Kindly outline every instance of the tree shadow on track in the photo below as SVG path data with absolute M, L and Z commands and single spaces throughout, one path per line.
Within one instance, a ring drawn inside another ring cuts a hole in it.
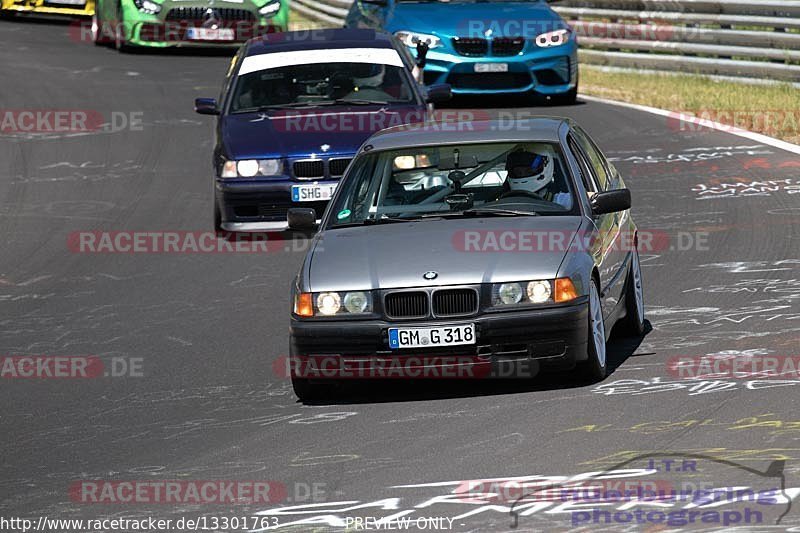
M 378 379 L 370 381 L 356 381 L 340 383 L 330 388 L 328 399 L 305 403 L 309 405 L 336 405 L 376 403 L 424 401 L 484 396 L 492 396 L 560 390 L 583 389 L 597 384 L 577 370 L 554 372 L 541 372 L 535 378 L 517 379 L 411 379 L 400 380 Z M 607 345 L 608 365 L 609 376 L 629 358 L 653 355 L 649 353 L 636 353 L 643 340 L 653 330 L 650 322 L 645 320 L 645 333 L 639 337 L 630 337 L 612 336 Z

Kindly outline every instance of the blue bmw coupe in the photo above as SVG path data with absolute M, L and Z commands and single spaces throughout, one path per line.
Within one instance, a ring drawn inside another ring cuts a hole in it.
M 424 121 L 432 109 L 430 104 L 450 98 L 450 88 L 445 85 L 423 87 L 414 77 L 415 58 L 396 37 L 372 30 L 337 29 L 270 34 L 247 42 L 233 59 L 222 87 L 222 99 L 197 98 L 194 109 L 201 114 L 218 115 L 214 153 L 214 224 L 217 229 L 248 232 L 286 229 L 287 212 L 290 207 L 313 208 L 319 219 L 341 176 L 362 143 L 374 132 L 391 126 Z
M 392 33 L 412 50 L 421 42 L 429 46 L 424 75 L 425 84 L 448 83 L 454 94 L 498 94 L 517 93 L 545 96 L 560 104 L 574 103 L 578 89 L 577 38 L 565 21 L 543 0 L 355 0 L 346 19 L 346 27 L 382 29 Z

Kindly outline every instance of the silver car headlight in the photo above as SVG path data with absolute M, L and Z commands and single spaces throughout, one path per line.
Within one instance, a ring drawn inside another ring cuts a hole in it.
M 574 284 L 570 278 L 559 278 L 554 280 L 535 280 L 515 282 L 495 283 L 492 287 L 492 305 L 496 307 L 567 302 L 578 297 Z
M 373 309 L 372 293 L 368 291 L 328 291 L 317 293 L 299 293 L 295 295 L 294 313 L 302 317 L 325 316 L 338 316 L 369 314 Z
M 442 46 L 441 39 L 437 36 L 409 31 L 396 31 L 394 34 L 402 43 L 409 47 L 416 47 L 421 41 L 428 45 L 429 49 L 433 49 Z
M 535 39 L 535 43 L 540 47 L 553 47 L 565 44 L 571 39 L 571 31 L 568 29 L 561 29 L 540 34 Z
M 262 159 L 258 160 L 252 159 L 247 160 L 229 161 L 224 162 L 221 174 L 222 178 L 252 177 L 261 176 L 270 176 L 280 174 L 282 167 L 282 159 Z

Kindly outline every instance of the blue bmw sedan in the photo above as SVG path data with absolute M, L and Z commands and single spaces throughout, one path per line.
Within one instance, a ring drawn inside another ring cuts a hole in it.
M 448 86 L 424 87 L 414 78 L 415 58 L 395 36 L 371 30 L 352 30 L 340 29 L 278 33 L 254 39 L 245 44 L 233 59 L 223 85 L 221 100 L 199 97 L 195 102 L 195 110 L 202 114 L 218 115 L 213 162 L 215 177 L 214 225 L 216 229 L 251 232 L 286 229 L 286 213 L 290 207 L 311 207 L 319 219 L 338 182 L 360 145 L 374 132 L 388 127 L 425 120 L 433 102 L 450 98 Z
M 346 26 L 352 28 L 376 28 L 391 32 L 411 49 L 424 42 L 429 48 L 424 75 L 425 84 L 449 83 L 454 94 L 500 94 L 515 93 L 545 96 L 558 103 L 574 103 L 578 90 L 577 38 L 565 21 L 543 0 L 391 0 L 355 0 L 347 16 Z

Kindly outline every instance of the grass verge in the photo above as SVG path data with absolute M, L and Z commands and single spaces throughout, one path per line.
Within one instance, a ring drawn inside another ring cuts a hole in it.
M 717 80 L 693 75 L 649 74 L 606 71 L 601 68 L 581 65 L 581 92 L 589 95 L 692 114 L 718 122 L 778 138 L 800 145 L 800 90 L 790 85 L 756 85 Z

